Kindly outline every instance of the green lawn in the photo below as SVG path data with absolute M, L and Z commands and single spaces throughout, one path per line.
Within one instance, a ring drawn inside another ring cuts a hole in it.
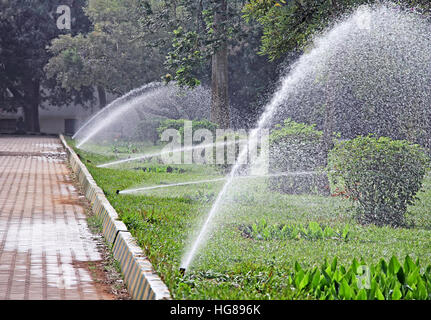
M 112 154 L 98 155 L 77 150 L 90 172 L 148 256 L 156 270 L 168 286 L 174 298 L 179 299 L 287 299 L 292 297 L 292 290 L 287 279 L 297 261 L 304 269 L 319 266 L 327 259 L 332 260 L 336 255 L 340 264 L 350 264 L 353 258 L 362 259 L 367 263 L 376 263 L 382 258 L 389 260 L 393 255 L 403 260 L 407 254 L 414 259 L 419 258 L 423 266 L 431 264 L 431 186 L 431 179 L 427 179 L 415 205 L 409 209 L 409 221 L 413 227 L 396 229 L 387 227 L 361 226 L 353 219 L 349 201 L 333 197 L 284 195 L 267 190 L 265 178 L 235 181 L 223 206 L 216 218 L 215 227 L 207 244 L 199 253 L 191 269 L 182 277 L 178 270 L 185 250 L 190 245 L 188 241 L 210 209 L 213 201 L 223 182 L 158 189 L 135 195 L 117 195 L 116 190 L 181 182 L 218 178 L 222 177 L 219 171 L 209 166 L 173 166 L 183 170 L 166 173 L 166 166 L 158 163 L 156 159 L 152 162 L 134 162 L 115 169 L 99 168 L 95 166 L 117 158 Z M 350 233 L 347 241 L 339 239 L 308 239 L 303 237 L 283 240 L 275 239 L 262 240 L 244 235 L 244 226 L 249 226 L 263 219 L 268 225 L 281 224 L 307 225 L 311 221 L 340 230 L 349 224 Z M 152 172 L 144 172 L 143 168 L 151 168 Z

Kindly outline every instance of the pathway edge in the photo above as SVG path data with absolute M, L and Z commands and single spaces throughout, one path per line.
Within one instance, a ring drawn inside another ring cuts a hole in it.
M 86 167 L 81 161 L 76 153 L 67 143 L 63 135 L 58 135 L 66 151 L 69 163 L 85 192 L 85 196 L 90 203 L 92 211 L 102 220 L 103 230 L 103 235 L 111 247 L 114 257 L 119 263 L 129 292 L 133 299 L 138 300 L 172 300 L 171 295 L 166 285 L 156 273 L 150 262 L 136 242 L 124 223 L 119 218 L 117 213 L 105 196 L 102 190 L 96 183 Z

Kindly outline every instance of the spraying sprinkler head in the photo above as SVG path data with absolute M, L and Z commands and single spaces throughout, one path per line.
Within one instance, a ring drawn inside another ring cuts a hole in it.
M 116 194 L 119 195 L 120 194 L 120 190 L 116 190 Z
M 186 269 L 182 267 L 179 269 L 181 275 L 184 276 L 186 271 Z

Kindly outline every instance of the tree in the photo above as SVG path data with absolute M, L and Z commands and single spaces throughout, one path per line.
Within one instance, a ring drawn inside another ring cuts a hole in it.
M 53 78 L 67 90 L 79 90 L 84 87 L 95 86 L 98 90 L 100 104 L 102 108 L 106 103 L 105 90 L 115 95 L 122 95 L 135 88 L 160 78 L 163 66 L 163 57 L 156 48 L 149 45 L 150 38 L 146 33 L 140 21 L 144 9 L 139 0 L 91 0 L 85 10 L 93 26 L 93 30 L 87 34 L 71 35 L 62 35 L 58 38 L 53 40 L 49 50 L 53 56 L 45 68 L 48 77 Z
M 39 121 L 39 106 L 46 97 L 43 93 L 42 88 L 49 88 L 51 83 L 47 82 L 43 70 L 44 66 L 49 59 L 49 55 L 45 48 L 49 44 L 50 40 L 62 33 L 75 32 L 85 29 L 87 25 L 80 9 L 84 0 L 75 1 L 69 0 L 36 2 L 28 0 L 5 0 L 0 3 L 0 108 L 10 111 L 16 111 L 19 107 L 23 107 L 27 131 L 40 132 Z M 71 23 L 71 31 L 57 29 L 57 19 L 58 15 L 56 12 L 59 5 L 69 5 L 72 9 L 74 14 Z M 82 101 L 88 98 L 88 90 L 83 90 L 81 95 L 76 92 L 71 92 L 67 98 L 71 99 L 75 95 L 78 100 Z M 64 91 L 52 86 L 50 94 L 64 95 Z
M 222 36 L 226 34 L 227 12 L 227 0 L 220 0 L 219 4 L 214 13 L 214 32 L 219 40 L 219 44 L 212 56 L 212 96 L 211 117 L 211 121 L 218 124 L 222 128 L 230 128 L 230 115 L 228 89 L 228 52 L 227 39 Z
M 248 20 L 256 19 L 263 27 L 264 33 L 262 37 L 260 54 L 268 56 L 270 60 L 282 57 L 292 50 L 301 51 L 311 44 L 314 35 L 328 27 L 342 16 L 351 12 L 359 6 L 365 4 L 379 3 L 381 1 L 373 0 L 294 0 L 289 1 L 279 0 L 251 0 L 245 7 L 244 12 Z M 348 113 L 339 109 L 343 106 L 337 106 L 337 97 L 349 95 L 356 104 L 355 109 L 367 109 L 367 104 L 375 104 L 380 103 L 379 97 L 386 97 L 390 102 L 394 95 L 390 92 L 380 91 L 371 99 L 364 99 L 371 92 L 376 92 L 375 88 L 379 87 L 379 83 L 371 83 L 372 78 L 361 82 L 358 78 L 362 70 L 371 67 L 366 63 L 361 65 L 361 61 L 350 60 L 346 58 L 343 65 L 336 64 L 330 65 L 331 61 L 326 61 L 323 67 L 326 73 L 319 76 L 322 80 L 322 92 L 325 96 L 323 120 L 323 134 L 322 148 L 327 152 L 333 147 L 332 136 L 337 127 L 336 115 L 342 114 L 343 116 Z M 384 80 L 388 91 L 403 82 L 402 72 L 405 68 L 405 64 L 394 61 L 394 56 L 384 57 L 380 52 L 370 61 L 381 61 L 378 65 L 380 69 L 397 76 Z M 404 0 L 402 1 L 392 1 L 401 9 L 411 10 L 412 5 L 425 16 L 431 14 L 431 3 L 427 0 Z M 363 129 L 381 130 L 373 133 L 390 135 L 396 138 L 404 137 L 390 120 L 384 128 L 368 127 L 364 124 L 356 124 Z M 382 101 L 385 110 L 383 114 L 374 113 L 371 123 L 388 117 L 388 108 Z M 371 38 L 376 47 L 386 47 L 380 38 Z M 356 81 L 355 87 L 348 89 L 352 92 L 335 92 L 339 90 L 351 87 Z M 349 119 L 345 123 L 349 126 L 348 130 L 352 131 L 353 120 Z M 373 79 L 383 81 L 383 75 L 375 74 Z M 336 52 L 337 59 L 341 60 L 344 52 Z M 331 73 L 338 73 L 338 82 L 332 77 Z M 347 73 L 351 70 L 356 70 L 355 76 Z M 406 113 L 401 107 L 397 112 Z M 421 117 L 420 111 L 414 115 Z M 419 139 L 417 133 L 415 139 Z M 359 64 L 354 68 L 355 63 Z M 395 100 L 392 105 L 396 105 Z M 366 114 L 366 110 L 361 113 Z M 348 85 L 344 82 L 349 81 Z
M 266 55 L 272 60 L 280 57 L 293 50 L 301 50 L 309 44 L 314 34 L 323 30 L 340 17 L 340 15 L 347 14 L 351 12 L 360 5 L 377 3 L 382 2 L 379 0 L 250 0 L 244 7 L 245 18 L 248 20 L 254 19 L 260 23 L 264 30 L 261 42 L 261 54 Z M 392 0 L 393 3 L 410 8 L 415 7 L 421 10 L 423 14 L 431 15 L 431 4 L 429 0 Z
M 173 75 L 168 74 L 166 80 L 176 80 L 182 86 L 194 87 L 202 82 L 198 79 L 201 68 L 207 61 L 211 61 L 211 80 L 212 94 L 211 121 L 215 122 L 222 128 L 230 127 L 229 88 L 229 42 L 238 42 L 244 35 L 245 31 L 241 27 L 240 13 L 244 1 L 210 0 L 206 1 L 196 1 L 185 0 L 176 2 L 175 14 L 180 11 L 182 21 L 173 31 L 172 49 L 169 53 L 166 62 L 168 69 L 173 71 Z M 166 5 L 167 10 L 172 5 Z

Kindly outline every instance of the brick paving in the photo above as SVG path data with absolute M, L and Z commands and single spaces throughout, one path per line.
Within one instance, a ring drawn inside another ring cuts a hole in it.
M 17 137 L 0 135 L 0 300 L 9 299 L 15 300 L 64 299 L 70 300 L 85 299 L 107 299 L 111 297 L 102 291 L 92 278 L 88 263 L 102 261 L 95 236 L 91 234 L 87 226 L 85 209 L 82 205 L 82 198 L 74 187 L 66 161 L 66 155 L 58 138 L 50 137 Z

